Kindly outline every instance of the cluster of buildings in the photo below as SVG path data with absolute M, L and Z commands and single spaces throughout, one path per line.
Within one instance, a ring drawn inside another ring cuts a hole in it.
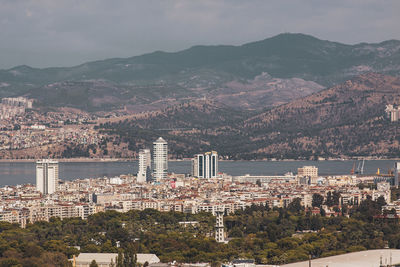
M 7 151 L 12 151 L 13 157 L 31 157 L 35 155 L 43 149 L 45 150 L 47 145 L 63 145 L 67 144 L 80 145 L 97 145 L 104 140 L 104 135 L 95 130 L 92 121 L 98 117 L 82 112 L 48 112 L 42 113 L 38 112 L 32 108 L 32 100 L 21 97 L 15 98 L 5 98 L 1 99 L 0 108 L 0 152 L 3 158 L 11 157 Z
M 395 122 L 399 121 L 400 115 L 400 106 L 395 107 L 394 105 L 390 104 L 388 105 L 386 105 L 386 107 L 385 111 L 388 119 L 390 119 L 391 122 Z
M 139 163 L 139 167 L 137 175 L 137 182 L 142 183 L 155 181 L 156 182 L 160 182 L 164 180 L 168 177 L 168 143 L 160 136 L 153 144 L 153 163 L 150 149 L 141 149 L 138 155 Z M 192 176 L 198 178 L 216 178 L 218 175 L 218 153 L 215 151 L 195 155 L 192 161 Z
M 59 169 L 58 162 L 53 160 L 40 160 L 36 162 L 36 185 L 22 185 L 0 188 L 0 221 L 6 221 L 24 226 L 29 222 L 44 220 L 48 221 L 51 217 L 67 218 L 78 217 L 85 219 L 92 214 L 102 211 L 113 210 L 121 212 L 136 210 L 155 209 L 159 211 L 173 211 L 190 213 L 209 212 L 216 216 L 215 238 L 219 242 L 225 242 L 226 238 L 223 223 L 223 215 L 255 205 L 273 207 L 286 207 L 295 199 L 300 199 L 302 205 L 311 209 L 314 214 L 320 213 L 320 208 L 312 209 L 313 194 L 319 194 L 327 198 L 329 192 L 339 192 L 338 207 L 358 205 L 369 196 L 374 200 L 383 197 L 388 204 L 382 210 L 396 211 L 400 216 L 400 201 L 391 201 L 390 189 L 398 180 L 400 172 L 400 163 L 397 163 L 393 182 L 388 180 L 377 180 L 377 176 L 355 175 L 327 176 L 323 177 L 318 175 L 318 168 L 314 166 L 304 166 L 297 169 L 297 175 L 290 173 L 283 175 L 265 176 L 261 175 L 255 176 L 250 175 L 234 176 L 218 172 L 218 153 L 213 151 L 195 155 L 192 162 L 192 174 L 182 174 L 168 173 L 168 144 L 161 136 L 153 144 L 153 151 L 142 149 L 139 154 L 139 172 L 135 175 L 122 175 L 118 177 L 91 178 L 66 181 L 59 180 Z M 340 212 L 324 203 L 322 207 L 328 216 L 337 216 Z M 360 183 L 377 183 L 376 189 L 359 187 Z
M 7 119 L 11 119 L 18 115 L 24 114 L 26 109 L 30 109 L 32 108 L 33 100 L 22 97 L 17 97 L 13 98 L 4 98 L 1 100 L 0 107 L 0 120 Z
M 33 148 L 37 148 L 51 144 L 60 144 L 62 143 L 67 144 L 71 143 L 84 145 L 97 144 L 103 140 L 103 136 L 96 131 L 88 127 L 87 129 L 81 128 L 78 129 L 74 128 L 48 128 L 44 125 L 32 125 L 28 127 L 22 127 L 18 130 L 1 131 L 0 136 L 0 150 L 19 150 Z
M 146 178 L 149 174 L 149 165 L 159 169 L 150 173 L 155 179 L 143 181 L 143 173 L 139 170 L 138 176 L 130 175 L 122 175 L 118 177 L 91 178 L 66 181 L 59 180 L 59 171 L 58 162 L 53 160 L 41 160 L 36 162 L 36 185 L 22 185 L 0 188 L 0 220 L 17 223 L 23 226 L 28 222 L 44 220 L 48 221 L 52 217 L 66 218 L 71 217 L 80 217 L 85 219 L 90 215 L 100 211 L 115 210 L 121 212 L 126 212 L 130 210 L 144 210 L 149 208 L 161 211 L 173 211 L 190 213 L 209 212 L 217 217 L 215 236 L 220 243 L 227 239 L 223 230 L 223 218 L 221 214 L 229 214 L 253 205 L 267 205 L 271 208 L 276 207 L 287 207 L 294 199 L 299 198 L 303 206 L 312 208 L 312 196 L 316 193 L 326 197 L 328 193 L 335 191 L 340 193 L 339 206 L 348 205 L 358 205 L 370 195 L 374 200 L 382 196 L 389 204 L 384 209 L 400 211 L 400 203 L 390 200 L 390 185 L 388 181 L 376 181 L 374 176 L 358 176 L 352 175 L 319 177 L 317 168 L 313 166 L 305 166 L 298 169 L 297 175 L 290 173 L 279 176 L 253 176 L 249 175 L 235 176 L 217 172 L 218 161 L 216 152 L 200 154 L 195 156 L 193 162 L 195 176 L 191 175 L 168 173 L 165 165 L 148 163 L 151 159 L 149 150 L 141 152 L 145 156 L 142 163 L 146 168 Z M 154 144 L 153 161 L 159 160 L 164 162 L 167 152 L 167 145 L 165 140 L 159 138 Z M 328 216 L 340 214 L 329 206 L 323 204 L 323 208 Z M 374 183 L 378 184 L 377 189 L 363 188 L 358 187 L 359 183 Z M 205 178 L 206 175 L 212 176 L 214 167 L 216 172 L 215 177 Z M 321 209 L 315 209 L 312 213 L 319 213 Z M 217 157 L 213 168 L 213 157 Z M 166 171 L 165 175 L 159 170 Z

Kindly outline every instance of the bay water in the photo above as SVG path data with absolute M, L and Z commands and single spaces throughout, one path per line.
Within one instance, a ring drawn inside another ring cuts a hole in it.
M 315 166 L 319 168 L 319 175 L 338 175 L 349 174 L 355 163 L 357 169 L 358 161 L 342 161 L 338 160 L 336 161 L 219 161 L 219 171 L 235 176 L 248 174 L 253 175 L 282 175 L 287 172 L 297 173 L 297 168 L 304 166 Z M 103 162 L 59 162 L 59 178 L 63 180 L 71 180 L 81 178 L 113 177 L 123 174 L 136 174 L 138 170 L 138 161 L 105 161 Z M 0 162 L 0 186 L 9 185 L 13 185 L 29 183 L 35 184 L 35 162 Z M 395 160 L 366 160 L 364 166 L 364 174 L 375 174 L 380 167 L 380 173 L 387 173 L 388 169 L 393 168 Z M 191 173 L 191 161 L 169 161 L 169 172 L 182 173 Z

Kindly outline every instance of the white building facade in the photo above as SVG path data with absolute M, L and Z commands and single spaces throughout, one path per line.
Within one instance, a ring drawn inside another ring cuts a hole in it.
M 137 182 L 140 183 L 144 183 L 151 177 L 147 177 L 148 169 L 149 168 L 151 168 L 151 156 L 150 149 L 141 149 L 139 152 L 139 169 L 137 175 Z
M 160 181 L 167 178 L 168 170 L 168 145 L 166 141 L 161 137 L 159 137 L 153 144 L 153 177 L 156 181 Z
M 215 151 L 210 151 L 212 152 L 207 152 L 203 154 L 196 154 L 192 162 L 192 173 L 194 177 L 203 178 L 216 178 L 218 174 L 218 153 Z
M 396 162 L 394 168 L 395 169 L 394 172 L 394 184 L 397 188 L 399 186 L 400 172 L 400 162 Z
M 59 171 L 58 165 L 58 161 L 50 160 L 40 160 L 36 162 L 36 189 L 45 195 L 47 194 L 51 194 L 55 193 L 58 189 Z

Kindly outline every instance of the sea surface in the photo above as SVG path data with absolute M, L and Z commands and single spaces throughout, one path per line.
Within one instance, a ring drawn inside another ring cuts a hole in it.
M 219 161 L 219 171 L 227 173 L 231 175 L 242 175 L 246 174 L 257 175 L 281 175 L 287 172 L 297 173 L 297 168 L 309 165 L 319 167 L 319 175 L 349 174 L 354 164 L 357 166 L 359 162 L 355 161 Z M 109 162 L 59 162 L 59 178 L 65 180 L 71 180 L 79 178 L 96 178 L 105 176 L 110 177 L 118 176 L 122 174 L 136 174 L 138 169 L 138 161 L 113 161 Z M 0 186 L 21 184 L 28 183 L 35 184 L 35 162 L 0 162 Z M 364 166 L 364 174 L 376 174 L 378 167 L 382 173 L 387 173 L 388 169 L 394 167 L 394 160 L 366 160 Z M 191 173 L 191 161 L 169 161 L 169 172 L 182 173 Z

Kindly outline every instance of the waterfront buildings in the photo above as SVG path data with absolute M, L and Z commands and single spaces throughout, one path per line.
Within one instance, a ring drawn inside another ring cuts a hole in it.
M 50 194 L 52 194 L 56 192 L 58 188 L 59 170 L 58 165 L 58 161 L 50 160 L 40 160 L 36 162 L 36 187 L 38 191 L 45 195 Z
M 158 182 L 163 180 L 167 178 L 168 170 L 168 145 L 166 141 L 161 137 L 159 137 L 153 144 L 153 178 Z
M 192 161 L 192 173 L 194 177 L 201 178 L 216 178 L 218 174 L 218 153 L 215 151 L 210 151 L 212 152 L 207 152 L 203 154 L 197 154 Z
M 152 177 L 147 177 L 152 175 L 150 174 L 151 164 L 151 158 L 150 149 L 141 149 L 139 152 L 139 169 L 137 175 L 137 182 L 140 183 L 144 183 L 152 179 L 150 178 Z
M 41 194 L 33 184 L 0 187 L 0 220 L 19 224 L 23 227 L 27 222 L 48 221 L 52 217 L 57 217 L 61 219 L 72 217 L 79 217 L 85 219 L 92 214 L 103 211 L 112 210 L 123 212 L 135 210 L 155 209 L 159 211 L 172 211 L 190 213 L 209 212 L 216 216 L 220 210 L 225 214 L 230 214 L 254 205 L 267 205 L 271 208 L 287 207 L 294 199 L 299 198 L 303 206 L 312 210 L 312 194 L 319 194 L 326 198 L 328 192 L 340 192 L 340 197 L 339 201 L 340 205 L 358 205 L 370 195 L 373 201 L 382 196 L 389 204 L 390 200 L 390 185 L 384 182 L 377 184 L 377 189 L 365 188 L 359 188 L 357 183 L 366 183 L 366 177 L 347 179 L 341 176 L 321 177 L 322 183 L 307 185 L 300 184 L 291 176 L 273 177 L 258 177 L 247 181 L 245 176 L 241 179 L 220 173 L 216 179 L 199 179 L 177 174 L 170 174 L 166 179 L 156 183 L 135 183 L 135 177 L 131 175 L 122 175 L 118 177 L 81 179 L 70 181 L 62 181 L 56 193 L 45 195 Z M 400 213 L 400 202 L 398 201 L 384 208 L 391 210 L 393 208 Z M 324 207 L 327 216 L 336 214 L 332 207 Z M 253 181 L 258 179 L 262 181 L 261 185 Z M 368 181 L 373 182 L 373 176 Z M 319 209 L 312 212 L 320 212 Z
M 302 168 L 298 168 L 298 174 L 297 174 L 299 179 L 304 178 L 308 178 L 308 183 L 313 184 L 314 184 L 317 182 L 318 174 L 318 168 L 314 166 L 303 166 Z
M 250 175 L 248 174 L 240 176 L 233 176 L 232 181 L 235 182 L 246 183 L 244 182 L 251 183 L 258 183 L 256 182 L 265 183 L 269 183 L 273 182 L 278 183 L 285 183 L 293 181 L 295 181 L 296 177 L 293 173 L 287 173 L 283 175 L 265 176 L 267 175 Z

